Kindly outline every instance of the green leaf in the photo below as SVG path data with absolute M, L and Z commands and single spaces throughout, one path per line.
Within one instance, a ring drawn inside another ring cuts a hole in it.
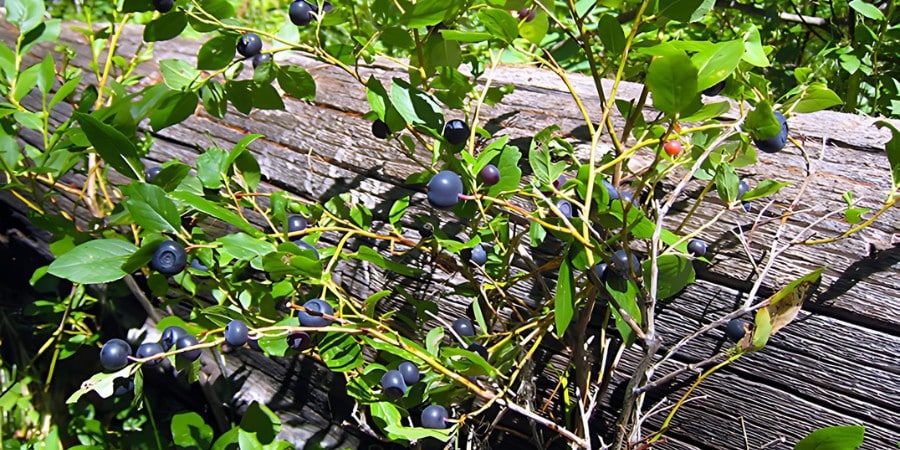
M 744 43 L 740 40 L 733 40 L 715 44 L 708 49 L 697 53 L 692 58 L 692 62 L 694 66 L 698 68 L 698 81 L 697 90 L 702 91 L 725 79 L 735 70 L 742 59 L 744 54 Z
M 855 450 L 863 445 L 866 427 L 857 425 L 844 425 L 821 428 L 810 433 L 795 445 L 794 450 Z
M 69 97 L 81 83 L 82 79 L 81 75 L 78 75 L 67 81 L 55 92 L 48 105 L 48 108 L 51 109 L 59 103 Z
M 55 81 L 56 71 L 52 55 L 48 54 L 39 65 L 39 71 L 38 69 L 36 84 L 39 90 L 43 95 L 47 95 L 52 88 Z
M 743 60 L 757 67 L 768 67 L 770 64 L 764 48 L 762 47 L 761 36 L 758 29 L 755 25 L 750 25 L 747 32 L 744 33 L 743 38 L 745 49 Z
M 50 19 L 39 24 L 31 30 L 26 33 L 22 38 L 20 53 L 23 54 L 27 53 L 35 44 L 43 42 L 55 42 L 59 37 L 61 30 L 61 19 Z
M 779 134 L 781 130 L 781 125 L 775 116 L 771 106 L 768 102 L 762 101 L 757 104 L 755 108 L 748 113 L 744 125 L 744 129 L 755 139 L 767 139 Z
M 217 19 L 227 19 L 235 16 L 236 12 L 235 8 L 229 0 L 200 0 L 199 4 L 202 9 Z
M 113 395 L 115 388 L 114 383 L 116 379 L 130 376 L 137 367 L 135 364 L 131 364 L 113 373 L 98 373 L 94 375 L 87 380 L 83 382 L 79 389 L 75 392 L 66 400 L 66 404 L 74 404 L 85 394 L 94 390 L 102 398 L 108 398 Z
M 179 59 L 167 59 L 159 62 L 159 66 L 165 83 L 168 87 L 174 90 L 182 90 L 190 85 L 200 77 L 200 73 L 187 61 Z
M 763 348 L 767 343 L 772 331 L 772 322 L 770 313 L 767 308 L 763 308 L 758 310 L 755 316 L 755 320 L 753 332 L 750 337 L 751 350 L 757 351 Z
M 154 131 L 158 131 L 167 127 L 180 123 L 185 120 L 193 114 L 197 106 L 199 100 L 197 94 L 193 92 L 170 91 L 159 103 L 153 110 L 150 115 L 150 124 Z
M 389 213 L 389 221 L 394 228 L 399 228 L 399 222 L 405 214 L 408 208 L 410 200 L 410 196 L 405 196 L 396 200 L 393 204 Z
M 267 406 L 254 400 L 247 409 L 241 418 L 239 426 L 241 430 L 246 432 L 255 438 L 258 443 L 265 444 L 273 443 L 281 427 L 280 419 Z M 241 447 L 244 448 L 258 448 L 258 445 L 253 447 Z
M 443 21 L 448 12 L 454 8 L 456 2 L 452 0 L 420 0 L 411 6 L 401 18 L 401 22 L 409 29 L 435 25 Z
M 187 17 L 183 11 L 173 10 L 171 12 L 162 15 L 145 26 L 143 34 L 143 38 L 145 42 L 153 42 L 170 40 L 180 35 L 187 25 Z
M 543 11 L 540 10 L 535 13 L 535 17 L 530 21 L 519 21 L 519 35 L 535 45 L 540 45 L 546 35 L 549 28 L 549 20 L 547 14 Z
M 561 263 L 558 274 L 558 280 L 556 288 L 556 293 L 554 305 L 555 309 L 555 320 L 557 335 L 562 337 L 571 322 L 574 315 L 575 298 L 574 282 L 571 268 L 567 255 L 563 254 Z
M 207 80 L 199 91 L 203 104 L 205 110 L 211 115 L 220 119 L 224 117 L 227 111 L 227 102 L 225 90 L 219 82 L 215 80 Z
M 724 162 L 719 165 L 719 169 L 716 174 L 715 179 L 716 187 L 720 198 L 725 202 L 729 204 L 733 203 L 737 198 L 740 180 L 732 165 Z
M 502 151 L 497 167 L 502 175 L 500 181 L 488 189 L 488 195 L 492 196 L 496 196 L 503 192 L 509 192 L 514 191 L 518 188 L 521 178 L 522 173 L 518 164 L 521 157 L 521 153 L 516 146 L 505 146 Z
M 885 145 L 885 149 L 890 166 L 894 189 L 900 189 L 900 131 L 891 123 L 887 121 L 881 120 L 874 123 L 879 128 L 886 127 L 891 131 L 892 137 Z
M 337 372 L 346 372 L 360 367 L 364 362 L 362 352 L 362 348 L 353 336 L 347 333 L 337 332 L 328 332 L 317 346 L 320 354 L 326 365 L 331 370 Z
M 845 220 L 852 225 L 854 225 L 862 221 L 862 216 L 870 211 L 868 208 L 852 207 L 854 208 L 849 208 L 845 211 L 844 216 Z
M 624 51 L 626 43 L 626 37 L 623 29 L 616 17 L 610 14 L 605 14 L 600 18 L 597 30 L 600 38 L 608 54 L 619 55 Z
M 118 239 L 99 239 L 86 242 L 76 247 L 62 255 L 50 264 L 48 272 L 53 275 L 76 283 L 89 284 L 105 283 L 118 280 L 129 275 L 120 268 L 138 248 L 129 242 Z
M 195 194 L 183 191 L 172 192 L 171 197 L 184 203 L 196 210 L 223 221 L 234 226 L 243 231 L 253 236 L 258 237 L 262 236 L 262 233 L 237 214 L 217 204 Z
M 636 340 L 636 334 L 629 324 L 625 321 L 620 309 L 624 311 L 639 325 L 642 323 L 641 311 L 637 301 L 638 289 L 636 285 L 633 281 L 615 275 L 607 278 L 606 285 L 607 291 L 613 299 L 611 310 L 615 319 L 615 324 L 626 345 L 629 346 Z
M 443 340 L 445 333 L 443 327 L 433 327 L 428 333 L 426 337 L 425 342 L 426 348 L 428 353 L 434 356 L 438 356 L 440 349 L 440 345 Z
M 646 84 L 650 91 L 653 99 L 653 107 L 667 114 L 674 116 L 691 106 L 698 94 L 698 72 L 688 56 L 683 51 L 654 59 L 649 67 L 646 79 Z
M 440 31 L 445 40 L 469 43 L 483 42 L 491 38 L 491 34 L 486 32 L 470 31 L 462 31 L 445 29 Z
M 171 430 L 174 444 L 180 448 L 199 449 L 208 449 L 212 443 L 213 431 L 211 427 L 205 423 L 204 419 L 198 414 L 194 412 L 188 412 L 175 415 L 172 417 Z
M 276 251 L 275 246 L 267 241 L 252 237 L 243 233 L 236 233 L 220 237 L 216 242 L 222 244 L 221 252 L 227 257 L 232 257 L 238 260 L 249 260 L 258 256 L 263 256 Z
M 284 110 L 285 108 L 281 95 L 278 92 L 271 84 L 265 84 L 253 83 L 252 95 L 253 107 L 265 110 Z
M 357 259 L 375 264 L 383 269 L 407 276 L 416 276 L 422 273 L 421 269 L 415 268 L 408 265 L 399 263 L 386 258 L 377 251 L 364 245 L 359 247 L 356 253 L 349 255 Z
M 862 0 L 853 0 L 848 4 L 852 8 L 858 13 L 863 16 L 872 20 L 881 21 L 885 20 L 885 16 L 878 8 L 873 5 Z
M 232 35 L 221 35 L 211 39 L 202 45 L 198 53 L 197 60 L 197 69 L 202 70 L 218 70 L 226 67 L 234 58 L 236 50 L 235 43 L 235 37 Z
M 198 177 L 205 189 L 216 189 L 221 188 L 226 170 L 226 163 L 228 156 L 226 152 L 220 148 L 212 147 L 203 152 L 197 159 L 196 164 Z
M 661 300 L 674 296 L 687 286 L 695 281 L 695 272 L 691 261 L 687 258 L 678 255 L 666 254 L 658 257 L 657 260 L 658 271 L 657 298 Z M 651 267 L 650 260 L 648 259 L 644 262 L 643 273 L 643 277 L 646 285 L 649 290 L 650 283 Z
M 406 122 L 415 125 L 423 125 L 433 130 L 440 130 L 443 124 L 443 115 L 440 107 L 432 96 L 413 87 L 408 82 L 395 77 L 392 81 L 390 96 L 393 105 Z M 388 122 L 389 127 L 392 124 Z
M 477 15 L 478 18 L 493 37 L 507 43 L 511 43 L 518 37 L 519 33 L 517 20 L 513 18 L 509 11 L 497 8 L 484 8 L 479 11 Z
M 41 0 L 7 0 L 5 3 L 7 20 L 19 29 L 20 34 L 24 34 L 36 27 L 42 22 L 45 11 L 44 2 Z
M 123 193 L 129 197 L 123 202 L 125 206 L 135 223 L 150 232 L 177 232 L 181 227 L 180 216 L 175 203 L 170 200 L 163 189 L 155 185 L 138 182 L 122 187 Z
M 775 194 L 783 188 L 792 184 L 789 182 L 780 182 L 773 180 L 764 180 L 753 189 L 745 193 L 741 198 L 742 201 L 750 201 L 770 196 Z
M 835 106 L 843 104 L 843 102 L 838 95 L 826 87 L 825 83 L 813 83 L 804 90 L 800 95 L 799 99 L 794 104 L 791 109 L 797 113 L 810 113 L 826 109 Z
M 289 96 L 302 100 L 314 101 L 316 93 L 316 84 L 313 78 L 304 68 L 297 66 L 287 66 L 278 68 L 276 75 L 279 85 L 285 92 Z
M 680 22 L 690 22 L 698 20 L 704 16 L 711 8 L 715 1 L 703 0 L 666 0 L 660 2 L 660 5 L 665 5 L 660 7 L 658 14 Z
M 143 179 L 143 166 L 139 159 L 137 147 L 121 132 L 115 128 L 102 122 L 91 115 L 76 112 L 72 115 L 78 122 L 86 136 L 98 154 L 110 165 L 123 175 L 133 179 Z

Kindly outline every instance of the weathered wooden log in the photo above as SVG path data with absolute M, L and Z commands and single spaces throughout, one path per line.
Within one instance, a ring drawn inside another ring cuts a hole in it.
M 854 423 L 868 426 L 866 449 L 892 448 L 900 439 L 900 392 L 896 389 L 900 368 L 900 318 L 895 314 L 900 290 L 900 209 L 894 207 L 865 231 L 839 242 L 820 246 L 796 246 L 778 260 L 763 289 L 771 291 L 823 264 L 828 264 L 821 286 L 796 322 L 774 337 L 764 351 L 745 357 L 712 377 L 693 395 L 701 397 L 682 408 L 667 434 L 671 440 L 659 448 L 720 449 L 759 448 L 779 438 L 787 441 L 766 448 L 791 448 L 798 438 L 820 426 Z M 253 111 L 248 117 L 231 109 L 225 119 L 215 119 L 200 111 L 185 122 L 156 133 L 150 159 L 161 162 L 176 159 L 192 165 L 199 153 L 196 145 L 212 138 L 224 148 L 251 132 L 265 135 L 250 146 L 261 166 L 265 190 L 283 189 L 309 200 L 322 201 L 347 191 L 383 219 L 396 199 L 416 192 L 402 181 L 420 168 L 392 144 L 372 138 L 363 115 L 369 109 L 363 87 L 346 73 L 296 54 L 287 61 L 308 68 L 318 83 L 316 102 L 308 103 L 285 98 L 286 111 Z M 791 133 L 805 143 L 814 174 L 783 233 L 788 239 L 841 205 L 841 193 L 850 190 L 860 199 L 859 206 L 876 208 L 889 189 L 890 178 L 883 148 L 890 135 L 874 127 L 872 118 L 820 111 L 790 119 Z M 340 389 L 329 389 L 338 378 L 308 360 L 269 359 L 247 350 L 226 356 L 226 377 L 245 377 L 236 398 L 239 402 L 264 401 L 283 418 L 283 437 L 299 443 L 324 430 L 343 446 L 357 446 L 362 435 L 342 426 L 348 410 Z M 729 212 L 721 222 L 703 232 L 715 255 L 710 266 L 698 274 L 701 280 L 661 307 L 659 328 L 666 345 L 733 309 L 747 295 L 754 270 L 734 234 L 743 232 L 757 258 L 770 247 L 778 222 L 770 220 L 751 230 L 756 214 Z M 517 88 L 500 103 L 482 110 L 483 126 L 525 145 L 535 132 L 555 123 L 574 143 L 585 137 L 583 121 L 562 83 L 551 73 L 528 67 L 503 67 L 494 74 L 494 84 L 512 84 Z M 341 267 L 344 288 L 358 297 L 403 285 L 439 298 L 442 318 L 464 315 L 466 306 L 450 295 L 448 287 L 468 281 L 457 274 L 436 273 L 432 279 L 410 280 L 389 276 L 366 264 Z M 777 155 L 761 154 L 756 173 L 741 173 L 746 180 L 800 180 L 806 175 L 806 161 L 798 148 L 792 146 Z M 723 347 L 722 334 L 714 332 L 695 341 L 661 368 L 666 371 L 705 359 Z M 175 58 L 193 61 L 200 43 L 178 40 L 155 46 L 155 60 Z M 599 117 L 599 101 L 590 78 L 571 74 L 570 79 L 594 118 Z M 371 74 L 383 80 L 406 75 L 402 69 L 386 62 L 359 68 L 364 78 Z M 838 215 L 819 222 L 812 230 L 820 236 L 837 235 L 849 227 Z M 639 355 L 637 349 L 628 351 L 615 379 L 623 387 Z M 689 229 L 709 221 L 718 211 L 712 205 L 701 207 L 689 221 Z M 158 66 L 152 60 L 140 66 L 145 85 L 160 82 Z M 137 28 L 126 31 L 121 42 L 125 53 L 138 47 L 142 35 Z M 625 100 L 638 97 L 642 86 L 624 82 L 617 95 Z M 82 37 L 66 28 L 61 38 L 87 55 Z M 558 346 L 547 347 L 545 364 L 566 364 Z M 790 203 L 801 187 L 799 182 L 778 194 L 777 202 Z M 432 214 L 421 195 L 414 195 L 411 209 L 419 214 Z M 539 373 L 538 387 L 553 388 L 556 378 L 550 370 Z M 670 386 L 682 394 L 692 380 L 683 376 Z M 19 212 L 24 207 L 6 194 L 0 201 Z M 611 424 L 612 411 L 597 416 L 597 427 Z M 404 305 L 398 295 L 384 300 L 387 309 Z M 12 43 L 13 31 L 4 27 L 1 39 Z M 519 286 L 512 293 L 526 299 L 532 294 Z M 639 154 L 633 164 L 646 165 L 652 158 Z M 620 128 L 625 121 L 613 114 L 613 124 Z M 72 63 L 85 68 L 89 61 L 76 58 Z M 421 148 L 417 157 L 427 161 L 430 157 Z M 35 49 L 36 59 L 51 46 Z M 452 224 L 455 218 L 442 214 L 442 221 Z M 606 401 L 616 403 L 614 390 Z M 659 416 L 650 425 L 661 425 Z

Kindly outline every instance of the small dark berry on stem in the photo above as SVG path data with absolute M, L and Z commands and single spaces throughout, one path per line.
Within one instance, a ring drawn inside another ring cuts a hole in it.
M 487 259 L 487 254 L 484 248 L 480 243 L 471 249 L 470 261 L 474 264 L 482 266 L 486 263 Z
M 312 299 L 303 304 L 305 311 L 299 311 L 298 315 L 301 325 L 308 327 L 324 327 L 330 325 L 331 320 L 322 316 L 322 314 L 332 316 L 334 313 L 334 309 L 329 303 L 321 299 Z
M 372 134 L 376 137 L 380 139 L 387 139 L 391 133 L 389 127 L 385 122 L 380 119 L 377 119 L 372 122 L 371 129 Z
M 252 59 L 252 64 L 254 68 L 255 68 L 264 63 L 272 60 L 273 58 L 271 53 L 261 53 L 256 55 Z
M 479 172 L 479 176 L 483 183 L 487 186 L 492 186 L 496 184 L 500 181 L 501 175 L 498 168 L 492 164 L 488 164 Z
M 158 246 L 153 255 L 150 262 L 150 267 L 164 275 L 169 276 L 175 275 L 181 272 L 185 267 L 187 263 L 187 255 L 184 247 L 174 241 L 165 241 Z
M 701 257 L 705 256 L 707 249 L 707 245 L 703 240 L 697 239 L 691 239 L 687 245 L 687 249 L 690 254 L 696 257 Z
M 456 333 L 463 337 L 470 337 L 475 335 L 474 327 L 469 319 L 465 318 L 459 318 L 453 322 L 452 327 Z
M 429 202 L 432 206 L 442 209 L 446 209 L 451 208 L 459 202 L 459 197 L 463 192 L 463 186 L 461 178 L 455 173 L 451 171 L 441 171 L 430 180 L 427 186 L 428 192 L 427 194 Z
M 446 123 L 443 133 L 444 138 L 452 145 L 460 145 L 466 142 L 469 136 L 470 132 L 469 126 L 463 121 L 458 119 L 454 119 Z
M 111 339 L 104 344 L 100 352 L 100 362 L 105 371 L 112 372 L 121 369 L 128 364 L 128 358 L 131 354 L 131 348 L 128 343 L 121 339 Z
M 260 53 L 262 49 L 262 42 L 259 36 L 254 33 L 247 33 L 238 40 L 236 47 L 237 52 L 244 57 L 253 57 Z

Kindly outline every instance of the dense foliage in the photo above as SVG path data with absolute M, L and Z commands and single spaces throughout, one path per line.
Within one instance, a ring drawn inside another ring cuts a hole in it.
M 710 259 L 702 231 L 730 215 L 787 217 L 792 211 L 767 201 L 796 180 L 765 180 L 751 188 L 738 175 L 758 162 L 758 150 L 773 153 L 804 145 L 790 136 L 789 117 L 833 107 L 897 116 L 895 5 L 852 1 L 849 6 L 796 6 L 797 20 L 772 14 L 771 1 L 720 9 L 711 1 L 402 0 L 341 3 L 129 0 L 56 4 L 50 10 L 39 0 L 6 0 L 6 19 L 20 31 L 15 45 L 0 47 L 0 153 L 5 189 L 30 210 L 33 223 L 51 233 L 54 262 L 35 271 L 30 281 L 43 297 L 25 308 L 43 345 L 20 351 L 1 365 L 3 434 L 15 436 L 10 448 L 80 443 L 97 448 L 287 448 L 294 444 L 277 439 L 281 420 L 262 403 L 252 403 L 222 426 L 195 412 L 156 413 L 143 381 L 174 371 L 184 382 L 200 383 L 224 352 L 260 351 L 267 356 L 312 358 L 339 377 L 358 406 L 352 420 L 371 437 L 396 443 L 459 442 L 490 434 L 498 409 L 533 420 L 546 442 L 596 448 L 646 448 L 659 440 L 693 388 L 675 400 L 661 428 L 649 429 L 648 388 L 685 372 L 662 372 L 662 364 L 693 338 L 725 329 L 735 342 L 714 358 L 693 386 L 744 354 L 763 350 L 770 336 L 792 322 L 822 269 L 778 288 L 770 298 L 757 297 L 776 259 L 790 247 L 835 241 L 860 231 L 896 204 L 900 185 L 900 131 L 887 146 L 894 186 L 876 212 L 862 209 L 846 194 L 846 232 L 812 241 L 805 231 L 775 242 L 762 260 L 752 290 L 739 308 L 682 337 L 665 352 L 654 321 L 658 305 L 695 281 L 695 266 Z M 289 58 L 298 52 L 346 72 L 367 96 L 372 133 L 422 168 L 405 179 L 411 193 L 394 202 L 383 221 L 348 193 L 317 202 L 269 186 L 251 147 L 262 135 L 249 134 L 234 145 L 206 141 L 194 165 L 172 160 L 158 167 L 144 165 L 158 131 L 188 120 L 200 107 L 210 117 L 285 109 L 285 97 L 315 102 L 316 78 Z M 513 62 L 536 64 L 566 83 L 589 136 L 582 153 L 553 126 L 534 133 L 526 150 L 511 144 L 508 134 L 486 130 L 481 106 L 500 103 L 515 87 L 493 85 L 496 67 Z M 416 278 L 428 270 L 450 271 L 467 281 L 437 294 L 408 291 L 400 283 L 378 292 L 347 292 L 336 268 L 363 262 L 395 277 Z M 529 362 L 543 342 L 554 340 L 567 350 L 568 365 L 555 375 L 556 388 L 525 403 L 515 393 L 529 389 Z M 611 430 L 591 429 L 623 350 L 634 345 L 642 355 Z M 179 35 L 202 41 L 196 60 L 160 59 L 158 84 L 142 88 L 139 64 Z M 56 363 L 88 353 L 92 359 L 86 381 L 61 405 L 52 398 Z M 83 20 L 88 56 L 63 47 L 31 57 L 32 50 L 59 42 L 62 16 Z M 572 71 L 587 73 L 598 89 L 600 115 L 593 115 L 569 82 Z M 133 305 L 142 306 L 150 324 L 131 342 L 116 340 Z M 388 79 L 360 75 L 380 56 L 407 66 L 407 76 Z M 796 448 L 838 438 L 860 445 L 861 428 L 827 429 Z M 143 24 L 143 45 L 123 55 L 119 40 L 132 23 Z M 437 312 L 449 298 L 470 305 L 470 315 L 451 322 Z M 643 82 L 643 93 L 632 103 L 617 98 L 620 81 Z M 715 220 L 696 227 L 690 219 L 700 204 L 714 205 Z M 546 248 L 553 256 L 540 265 L 522 250 Z M 628 161 L 649 154 L 654 164 L 633 173 Z M 537 298 L 519 299 L 510 292 L 534 285 Z M 561 404 L 562 415 L 552 417 L 536 404 Z M 603 359 L 596 365 L 585 354 L 591 341 Z M 428 200 L 426 210 L 411 207 L 415 195 Z M 673 210 L 676 200 L 690 203 L 685 215 Z M 449 218 L 462 218 L 462 229 L 444 227 Z M 399 302 L 409 307 L 388 310 L 382 305 Z M 408 263 L 413 253 L 430 265 Z M 615 127 L 612 115 L 624 118 L 625 127 Z M 599 89 L 604 79 L 613 79 L 612 89 Z M 700 193 L 688 199 L 689 184 Z

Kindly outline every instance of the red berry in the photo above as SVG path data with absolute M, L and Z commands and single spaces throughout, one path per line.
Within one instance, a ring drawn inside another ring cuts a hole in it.
M 663 147 L 665 151 L 669 156 L 674 157 L 678 156 L 682 152 L 683 148 L 682 144 L 676 140 L 670 140 L 665 143 Z

